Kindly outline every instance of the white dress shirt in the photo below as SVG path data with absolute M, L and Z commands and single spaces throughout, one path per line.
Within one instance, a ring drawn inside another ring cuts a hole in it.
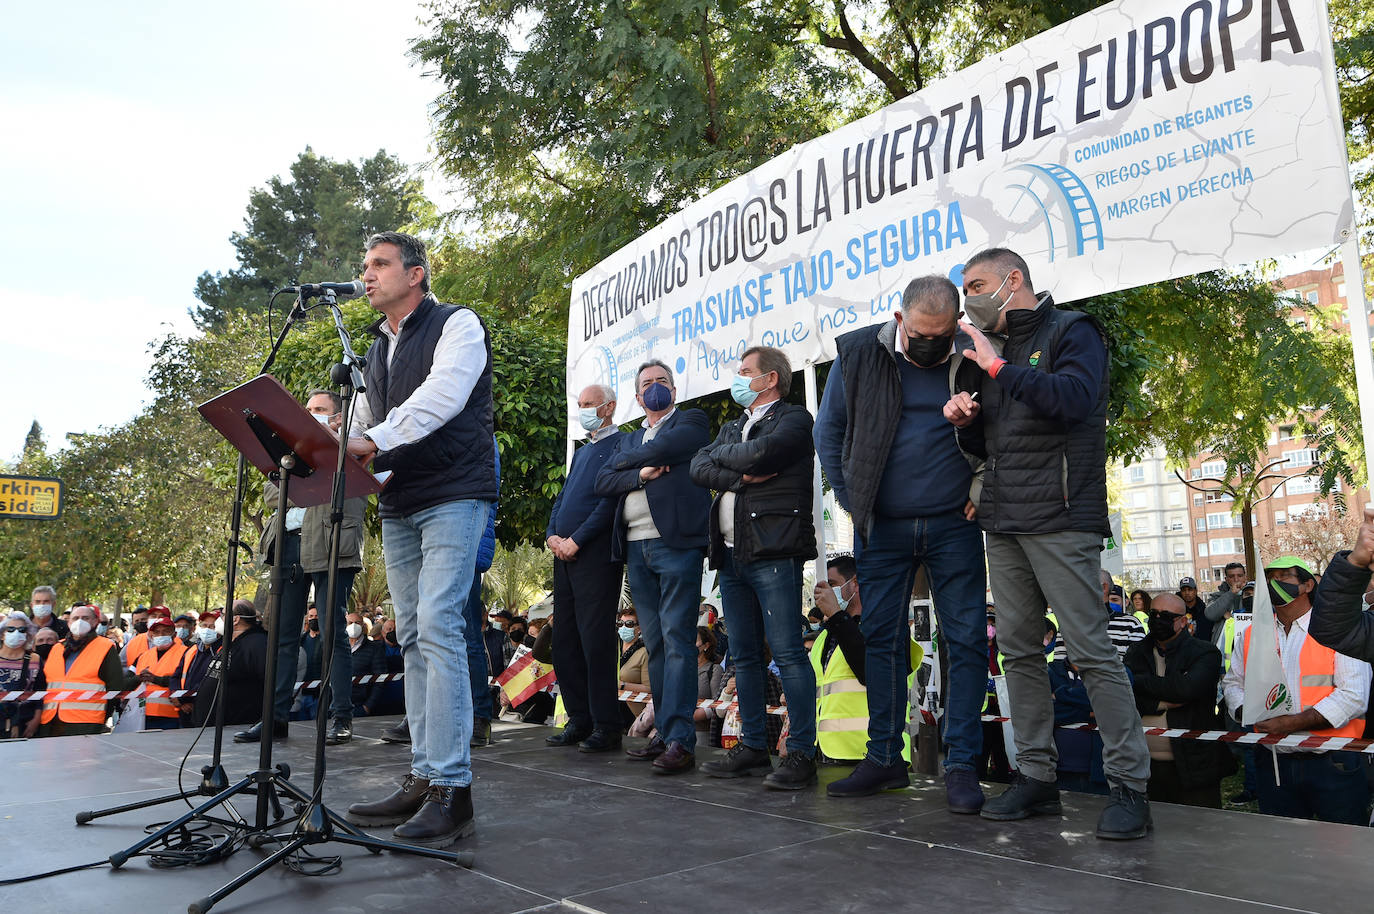
M 1373 671 L 1369 663 L 1337 653 L 1335 657 L 1334 691 L 1313 706 L 1335 729 L 1365 714 Z M 1293 622 L 1288 631 L 1276 620 L 1280 656 L 1289 692 L 1300 706 L 1300 656 L 1308 634 L 1310 611 Z M 1222 681 L 1224 701 L 1239 720 L 1244 703 L 1245 630 L 1249 628 L 1238 625 L 1234 641 L 1231 664 Z M 1280 753 L 1323 750 L 1300 750 L 1287 747 L 1271 747 Z
M 404 402 L 390 410 L 385 417 L 373 416 L 365 394 L 356 399 L 349 435 L 368 434 L 379 451 L 385 451 L 423 439 L 459 414 L 464 408 L 487 363 L 484 331 L 476 313 L 462 308 L 449 317 L 436 344 L 429 374 Z M 411 313 L 400 321 L 398 329 L 393 332 L 389 320 L 383 320 L 380 330 L 388 339 L 388 369 Z

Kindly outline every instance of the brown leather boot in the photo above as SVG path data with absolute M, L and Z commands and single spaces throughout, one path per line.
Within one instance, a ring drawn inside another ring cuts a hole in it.
M 369 803 L 355 803 L 348 808 L 345 818 L 351 823 L 365 826 L 388 825 L 403 823 L 423 805 L 429 786 L 428 779 L 418 777 L 412 773 L 408 773 L 398 790 L 382 800 Z
M 430 786 L 426 794 L 424 803 L 416 814 L 393 831 L 393 836 L 397 841 L 430 848 L 444 848 L 461 838 L 475 834 L 470 787 L 444 786 Z

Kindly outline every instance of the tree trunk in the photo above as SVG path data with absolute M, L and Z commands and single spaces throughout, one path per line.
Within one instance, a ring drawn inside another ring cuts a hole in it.
M 1244 546 L 1244 558 L 1247 571 L 1248 580 L 1257 581 L 1255 562 L 1254 530 L 1252 516 L 1252 501 L 1247 497 L 1242 503 L 1242 527 Z

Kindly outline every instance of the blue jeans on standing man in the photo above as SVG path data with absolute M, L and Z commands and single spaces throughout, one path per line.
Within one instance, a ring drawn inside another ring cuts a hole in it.
M 962 508 L 917 519 L 874 516 L 866 545 L 856 536 L 856 563 L 862 602 L 860 624 L 866 647 L 866 680 L 869 708 L 868 759 L 885 767 L 900 763 L 909 697 L 909 610 L 911 594 L 918 566 L 925 564 L 938 620 L 940 645 L 949 655 L 944 721 L 944 739 L 947 747 L 946 770 L 977 768 L 982 743 L 981 710 L 987 685 L 986 630 L 986 580 L 982 533 L 976 521 L 966 520 Z
M 816 685 L 814 669 L 802 644 L 802 561 L 799 557 L 734 564 L 733 550 L 725 548 L 719 569 L 721 599 L 731 635 L 731 654 L 734 659 L 742 743 L 754 749 L 769 750 L 766 732 L 764 639 L 779 670 L 788 709 L 787 753 L 814 758 L 816 749 Z
M 412 773 L 436 786 L 469 786 L 471 779 L 469 743 L 472 731 L 472 699 L 465 639 L 465 606 L 475 571 L 477 547 L 490 509 L 490 502 L 468 499 L 440 504 L 403 517 L 382 519 L 383 541 L 389 587 L 396 611 L 396 632 L 404 659 L 406 711 L 412 738 Z
M 698 679 L 695 644 L 704 551 L 700 549 L 678 549 L 665 546 L 659 538 L 627 542 L 627 576 L 647 652 L 651 689 L 654 700 L 656 729 L 665 743 L 679 742 L 688 752 L 695 752 L 696 733 L 693 715 L 697 698 Z

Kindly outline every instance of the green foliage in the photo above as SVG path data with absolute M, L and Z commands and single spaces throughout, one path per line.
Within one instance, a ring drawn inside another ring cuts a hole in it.
M 197 281 L 195 293 L 200 302 L 191 312 L 201 329 L 221 329 L 235 309 L 259 313 L 272 290 L 301 281 L 334 281 L 360 273 L 363 243 L 370 234 L 403 226 L 431 216 L 432 206 L 425 200 L 420 180 L 411 176 L 406 166 L 383 150 L 354 164 L 320 157 L 308 147 L 291 167 L 289 181 L 276 176 L 250 195 L 244 230 L 230 235 L 240 265 L 227 273 L 203 273 Z
M 522 615 L 530 605 L 542 599 L 552 587 L 552 555 L 540 545 L 520 544 L 510 548 L 498 546 L 492 564 L 483 580 L 483 597 L 490 609 L 503 608 Z

